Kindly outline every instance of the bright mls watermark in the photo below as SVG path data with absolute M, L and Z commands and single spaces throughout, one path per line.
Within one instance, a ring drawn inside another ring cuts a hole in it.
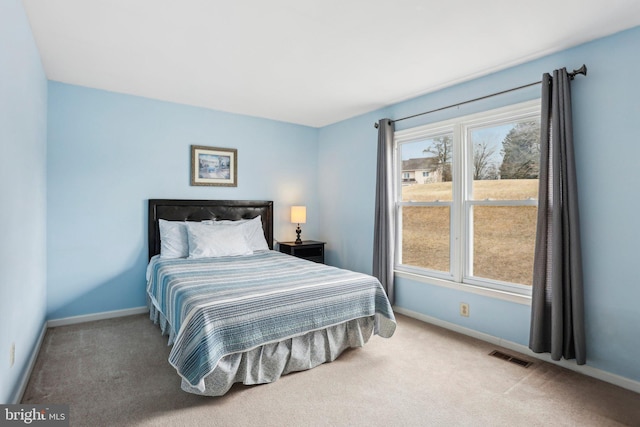
M 18 404 L 14 405 L 0 405 L 0 427 L 24 425 L 55 427 L 69 427 L 69 405 L 39 405 Z

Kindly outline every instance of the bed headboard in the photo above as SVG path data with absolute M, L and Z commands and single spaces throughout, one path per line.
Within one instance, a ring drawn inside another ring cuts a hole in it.
M 158 220 L 162 219 L 174 221 L 230 220 L 250 219 L 261 216 L 266 241 L 270 249 L 273 249 L 273 201 L 219 200 L 182 200 L 160 199 L 150 199 L 148 211 L 148 238 L 149 258 L 160 253 L 160 237 Z

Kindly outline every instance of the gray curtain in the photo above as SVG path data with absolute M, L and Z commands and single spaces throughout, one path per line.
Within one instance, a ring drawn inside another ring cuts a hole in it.
M 374 236 L 373 275 L 378 278 L 386 292 L 391 304 L 394 304 L 395 297 L 394 292 L 394 281 L 393 276 L 395 240 L 395 223 L 393 191 L 393 179 L 392 172 L 394 123 L 389 119 L 381 119 L 378 124 L 378 145 L 375 213 Z
M 571 107 L 570 78 L 565 68 L 554 72 L 552 77 L 545 73 L 542 80 L 541 151 L 539 183 L 539 199 L 532 296 L 532 311 L 529 347 L 536 353 L 550 353 L 553 360 L 574 359 L 580 365 L 586 362 L 584 318 L 583 285 L 576 174 L 574 155 Z

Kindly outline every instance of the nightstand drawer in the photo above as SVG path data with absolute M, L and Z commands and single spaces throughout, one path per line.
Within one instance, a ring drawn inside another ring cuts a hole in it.
M 300 244 L 295 244 L 295 242 L 279 242 L 279 248 L 280 252 L 319 263 L 324 263 L 324 242 L 312 241 L 304 241 Z

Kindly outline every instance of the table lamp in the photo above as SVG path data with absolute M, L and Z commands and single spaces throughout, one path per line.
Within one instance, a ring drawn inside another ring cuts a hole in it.
M 295 241 L 296 244 L 301 244 L 302 242 L 301 237 L 300 239 L 301 231 L 300 224 L 306 223 L 306 206 L 291 206 L 291 223 L 297 223 L 297 227 L 296 231 L 297 235 L 297 239 Z

